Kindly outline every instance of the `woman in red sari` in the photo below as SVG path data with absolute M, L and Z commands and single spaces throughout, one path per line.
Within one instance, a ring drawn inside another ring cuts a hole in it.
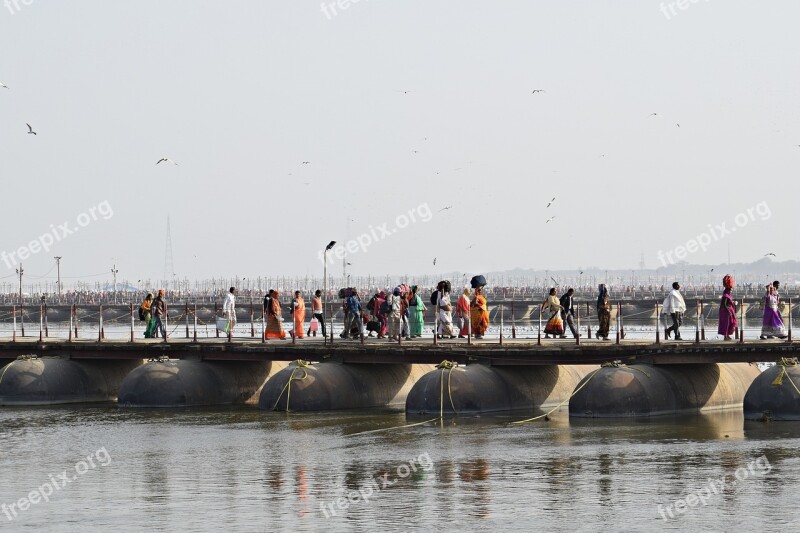
M 735 303 L 731 296 L 731 291 L 734 286 L 734 278 L 727 274 L 723 279 L 724 291 L 721 299 L 719 313 L 719 321 L 718 334 L 724 335 L 724 341 L 729 341 L 737 328 L 736 310 Z
M 482 287 L 475 288 L 475 293 L 471 305 L 471 321 L 472 333 L 476 339 L 481 339 L 488 328 L 489 324 L 489 316 L 486 298 L 482 294 Z

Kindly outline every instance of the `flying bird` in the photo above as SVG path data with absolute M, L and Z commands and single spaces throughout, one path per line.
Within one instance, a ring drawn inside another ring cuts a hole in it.
M 2 82 L 0 82 L 0 87 L 8 89 L 10 88 Z
M 452 207 L 452 205 L 448 205 L 439 210 L 438 212 L 440 212 L 451 209 Z
M 679 123 L 676 123 L 676 125 L 679 129 L 681 127 Z
M 546 92 L 545 90 L 541 89 L 534 89 L 531 94 L 542 93 Z
M 555 201 L 556 197 L 553 197 L 551 201 L 547 204 L 546 208 L 549 208 L 551 204 Z
M 472 244 L 465 249 L 467 250 L 471 249 L 474 245 L 475 244 Z
M 300 164 L 306 165 L 312 163 L 309 161 L 304 161 Z
M 413 150 L 411 151 L 415 154 L 419 153 L 419 151 L 417 150 Z
M 412 91 L 408 90 L 401 90 L 396 92 L 400 92 L 404 94 L 407 94 Z
M 434 258 L 433 260 L 433 264 L 435 267 L 437 259 L 438 258 Z
M 33 129 L 30 124 L 26 123 L 27 126 L 29 130 L 28 133 L 29 134 L 37 135 L 37 134 Z
M 765 253 L 765 257 L 770 256 L 776 257 L 776 254 L 771 252 L 766 254 Z
M 606 154 L 602 154 L 598 157 L 601 158 L 605 158 L 606 156 Z
M 659 116 L 658 113 L 654 112 L 649 115 L 650 116 Z
M 178 164 L 169 158 L 167 157 L 163 157 L 157 161 L 156 165 L 161 164 L 159 163 L 166 162 L 173 163 L 173 165 L 178 166 Z
M 553 216 L 549 218 L 546 222 L 546 224 L 555 219 L 556 217 L 557 216 Z

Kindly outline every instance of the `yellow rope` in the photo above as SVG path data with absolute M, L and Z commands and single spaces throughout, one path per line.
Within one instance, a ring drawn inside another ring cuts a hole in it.
M 781 367 L 781 371 L 772 383 L 773 386 L 782 386 L 783 382 L 784 375 L 789 381 L 797 393 L 800 395 L 800 391 L 787 372 L 786 369 L 787 366 L 795 367 L 798 363 L 796 359 L 792 359 L 783 357 L 775 364 Z
M 445 370 L 448 371 L 448 394 L 450 403 L 454 414 L 457 414 L 452 397 L 451 382 L 451 378 L 452 370 L 458 367 L 458 363 L 445 360 L 435 367 L 442 370 L 440 377 L 440 419 L 443 419 L 443 402 L 444 380 L 444 374 Z
M 289 412 L 289 406 L 291 390 L 291 383 L 295 380 L 299 381 L 304 380 L 309 376 L 305 369 L 312 366 L 310 362 L 304 361 L 299 359 L 294 362 L 296 366 L 293 370 L 287 382 L 278 397 L 272 409 L 273 411 L 276 410 L 278 404 L 283 395 L 284 392 L 287 392 L 286 412 Z M 295 378 L 295 373 L 299 370 L 303 370 L 303 376 L 301 377 Z
M 576 394 L 588 384 L 593 378 L 603 367 L 601 367 L 593 371 L 587 380 L 567 398 L 561 402 L 554 408 L 546 413 L 535 417 L 524 420 L 518 421 L 513 421 L 512 424 L 521 424 L 533 421 L 542 418 L 546 417 L 554 412 L 562 406 L 572 398 Z
M 444 371 L 448 370 L 448 394 L 453 412 L 457 414 L 452 398 L 452 394 L 450 382 L 450 375 L 453 369 L 458 368 L 458 363 L 445 360 L 435 367 L 442 370 L 442 374 L 440 376 L 440 416 L 426 421 L 410 424 L 360 432 L 348 435 L 345 437 L 350 437 L 365 434 L 408 428 L 427 424 L 436 421 L 443 420 L 443 379 Z
M 399 426 L 387 428 L 383 428 L 374 430 L 369 430 L 348 435 L 345 435 L 345 437 L 349 437 L 366 434 L 381 432 L 390 430 L 407 428 L 422 425 L 427 424 L 434 421 L 438 421 L 440 418 L 437 417 L 433 419 L 422 422 Z

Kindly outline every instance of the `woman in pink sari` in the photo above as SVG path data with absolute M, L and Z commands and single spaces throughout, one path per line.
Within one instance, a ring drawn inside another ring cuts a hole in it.
M 724 335 L 724 341 L 729 341 L 737 328 L 736 310 L 735 303 L 731 296 L 731 291 L 734 286 L 734 280 L 732 276 L 726 275 L 723 280 L 724 291 L 721 300 L 719 312 L 719 321 L 718 334 Z

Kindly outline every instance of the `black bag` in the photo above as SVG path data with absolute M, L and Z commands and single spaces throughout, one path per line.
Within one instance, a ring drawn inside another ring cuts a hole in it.
M 471 282 L 471 286 L 474 290 L 476 288 L 485 286 L 487 283 L 485 277 L 482 275 L 477 275 L 472 278 L 470 284 Z
M 374 331 L 375 332 L 380 332 L 381 326 L 380 322 L 376 321 L 368 321 L 366 326 L 366 330 L 370 332 Z
M 384 314 L 388 314 L 392 312 L 392 306 L 388 299 L 383 302 L 382 301 L 380 308 L 380 312 Z
M 436 305 L 438 300 L 439 290 L 436 290 L 431 293 L 430 297 L 430 301 L 431 305 Z
M 139 320 L 142 321 L 144 321 L 145 320 L 144 309 L 141 305 L 138 311 Z

